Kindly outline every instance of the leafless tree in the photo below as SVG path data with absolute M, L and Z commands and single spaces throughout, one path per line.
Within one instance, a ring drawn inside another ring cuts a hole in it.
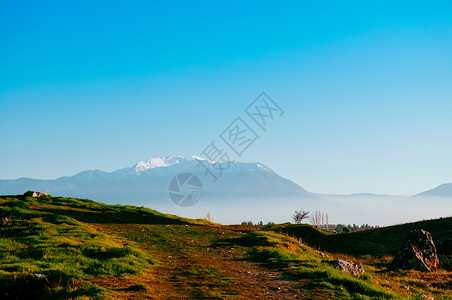
M 309 220 L 311 224 L 321 229 L 326 230 L 324 229 L 329 230 L 329 218 L 328 213 L 323 212 L 319 210 L 315 210 L 309 217 Z
M 328 217 L 328 213 L 326 213 L 326 230 L 329 231 L 329 226 Z
M 325 224 L 324 219 L 325 221 L 325 215 L 323 211 L 321 215 L 321 221 L 322 219 L 321 224 L 322 224 L 321 228 L 323 229 Z
M 295 212 L 293 216 L 293 221 L 297 224 L 301 224 L 303 220 L 308 218 L 309 216 L 309 211 L 305 211 L 302 209 L 298 211 L 296 209 Z
M 312 213 L 310 217 L 309 217 L 311 224 L 319 228 L 321 227 L 322 221 L 322 215 L 321 211 L 317 210 L 316 211 Z

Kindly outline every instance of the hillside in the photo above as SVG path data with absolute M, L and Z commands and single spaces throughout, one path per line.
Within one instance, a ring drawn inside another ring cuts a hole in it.
M 359 231 L 346 234 L 333 234 L 313 227 L 309 225 L 279 225 L 272 228 L 271 230 L 282 233 L 302 239 L 306 243 L 311 246 L 329 252 L 356 255 L 394 255 L 401 247 L 405 241 L 410 230 L 417 229 L 423 229 L 431 233 L 433 240 L 440 240 L 452 237 L 452 217 L 430 220 L 385 227 L 369 230 Z
M 451 274 L 442 269 L 436 274 L 423 274 L 415 271 L 387 272 L 387 265 L 390 261 L 390 254 L 381 258 L 354 256 L 355 250 L 342 252 L 332 248 L 322 253 L 296 238 L 277 232 L 292 229 L 291 236 L 296 231 L 302 229 L 337 243 L 338 247 L 352 246 L 362 240 L 372 240 L 372 234 L 385 235 L 380 230 L 403 232 L 410 224 L 346 235 L 327 235 L 309 226 L 292 226 L 278 225 L 274 227 L 244 226 L 235 225 L 226 226 L 202 220 L 187 219 L 165 214 L 149 209 L 130 206 L 108 205 L 89 200 L 46 196 L 38 198 L 19 196 L 0 196 L 1 225 L 0 232 L 0 299 L 28 299 L 32 298 L 59 299 L 63 298 L 94 299 L 190 298 L 239 299 L 259 298 L 282 299 L 328 299 L 373 298 L 398 299 L 422 294 L 431 295 L 437 299 L 446 298 L 450 291 Z M 365 275 L 358 277 L 337 270 L 322 262 L 325 258 L 334 259 L 339 257 L 361 262 L 367 271 Z M 424 224 L 438 237 L 449 234 L 449 218 Z M 381 245 L 374 239 L 358 254 L 374 253 Z

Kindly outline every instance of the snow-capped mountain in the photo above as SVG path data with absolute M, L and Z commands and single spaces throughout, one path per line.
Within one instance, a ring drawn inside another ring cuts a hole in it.
M 139 162 L 132 166 L 108 173 L 98 170 L 87 170 L 69 177 L 61 177 L 54 180 L 44 180 L 25 178 L 14 180 L 0 180 L 0 194 L 20 194 L 28 190 L 36 190 L 56 195 L 88 198 L 108 203 L 137 204 L 149 206 L 165 204 L 170 204 L 168 196 L 168 184 L 173 177 L 181 173 L 194 173 L 201 181 L 204 189 L 202 202 L 223 201 L 237 201 L 245 199 L 270 198 L 309 198 L 314 196 L 291 181 L 281 177 L 269 168 L 260 163 L 218 162 L 213 162 L 197 156 L 168 156 L 166 157 L 152 158 L 148 160 Z
M 205 159 L 194 155 L 192 156 L 186 157 L 175 155 L 172 156 L 155 158 L 152 158 L 146 161 L 142 161 L 137 163 L 134 167 L 136 172 L 143 172 L 152 169 L 164 167 L 168 167 L 182 164 L 184 165 L 193 164 L 193 162 L 197 162 L 199 160 L 205 160 Z
M 451 196 L 447 197 L 450 185 L 444 185 L 437 189 L 442 197 L 431 197 L 423 194 L 413 197 L 368 194 L 338 195 L 314 194 L 307 191 L 293 182 L 280 176 L 261 163 L 219 162 L 209 161 L 197 156 L 170 156 L 166 157 L 153 158 L 113 172 L 105 172 L 98 170 L 87 170 L 69 177 L 61 177 L 54 180 L 46 180 L 23 178 L 12 180 L 0 180 L 0 195 L 22 194 L 29 189 L 61 196 L 88 198 L 110 204 L 127 204 L 149 207 L 164 212 L 192 218 L 203 218 L 209 211 L 219 223 L 235 223 L 252 220 L 257 221 L 262 220 L 280 222 L 289 222 L 295 209 L 321 210 L 329 213 L 332 222 L 380 224 L 390 224 L 403 221 L 407 222 L 421 219 L 448 216 L 452 213 Z M 200 192 L 201 197 L 195 206 L 181 207 L 172 202 L 169 191 L 173 180 L 178 174 L 189 173 L 198 177 L 202 185 Z

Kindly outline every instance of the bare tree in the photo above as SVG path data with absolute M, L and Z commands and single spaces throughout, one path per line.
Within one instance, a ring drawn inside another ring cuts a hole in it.
M 329 231 L 329 226 L 328 217 L 328 213 L 326 213 L 326 230 Z
M 322 212 L 321 217 L 322 222 L 321 222 L 322 224 L 321 228 L 324 229 L 325 221 L 324 223 L 325 215 L 324 217 L 324 212 Z
M 213 219 L 209 211 L 206 216 L 206 220 L 210 221 L 211 223 L 213 220 Z
M 311 214 L 310 218 L 309 218 L 312 225 L 317 226 L 318 226 L 318 212 L 317 210 Z
M 319 210 L 315 210 L 309 217 L 309 220 L 312 225 L 324 230 L 329 230 L 329 218 L 328 213 L 323 212 Z
M 293 220 L 295 223 L 296 224 L 301 224 L 303 220 L 308 218 L 309 216 L 309 211 L 305 211 L 302 209 L 298 211 L 296 209 L 295 212 L 293 216 Z
M 322 212 L 320 210 L 316 210 L 316 211 L 312 213 L 310 217 L 309 217 L 311 224 L 319 228 L 323 227 L 322 226 L 323 220 L 322 216 Z

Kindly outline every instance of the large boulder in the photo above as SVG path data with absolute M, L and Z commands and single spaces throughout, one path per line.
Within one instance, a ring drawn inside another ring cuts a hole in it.
M 401 249 L 394 258 L 389 268 L 392 270 L 399 269 L 405 269 L 409 270 L 412 269 L 427 272 L 431 272 L 437 269 L 439 262 L 435 245 L 429 232 L 419 229 L 421 230 L 411 230 L 407 240 Z
M 364 274 L 366 272 L 365 271 L 361 264 L 353 262 L 346 261 L 339 259 L 335 260 L 323 260 L 322 262 L 326 263 L 342 271 L 347 272 L 351 274 L 359 276 Z

